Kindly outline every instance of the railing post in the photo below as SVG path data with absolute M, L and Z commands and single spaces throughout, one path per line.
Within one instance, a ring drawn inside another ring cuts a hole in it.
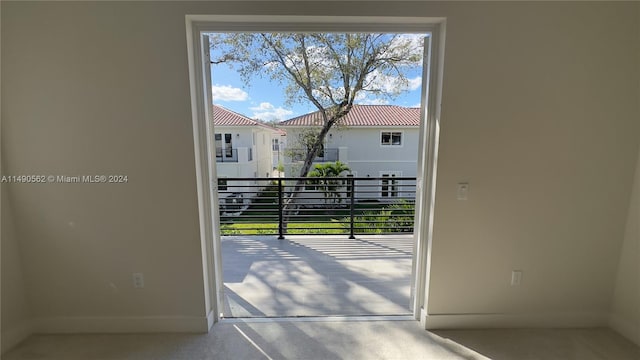
M 348 180 L 349 185 L 350 203 L 350 234 L 349 239 L 355 239 L 354 232 L 354 206 L 355 194 L 354 179 L 353 175 L 348 175 L 349 181 Z
M 278 235 L 279 233 L 278 239 L 283 241 L 284 237 L 284 233 L 283 214 L 283 195 L 282 178 L 278 177 L 278 216 L 279 222 Z

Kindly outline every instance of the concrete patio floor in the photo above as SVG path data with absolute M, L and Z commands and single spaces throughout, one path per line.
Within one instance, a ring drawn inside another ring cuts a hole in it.
M 410 315 L 410 287 L 413 235 L 391 235 L 387 236 L 361 236 L 356 239 L 349 239 L 345 236 L 288 236 L 286 240 L 279 240 L 274 236 L 223 236 L 222 245 L 225 317 L 263 317 L 369 315 Z

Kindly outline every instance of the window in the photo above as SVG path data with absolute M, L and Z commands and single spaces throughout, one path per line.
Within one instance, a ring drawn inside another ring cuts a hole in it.
M 381 197 L 398 197 L 398 182 L 396 173 L 381 173 Z
M 272 150 L 275 151 L 279 151 L 279 139 L 272 139 Z
M 402 132 L 382 132 L 381 135 L 381 145 L 386 146 L 401 146 L 402 144 Z
M 225 156 L 228 157 L 233 157 L 232 135 L 233 134 L 225 134 Z
M 215 136 L 215 153 L 217 158 L 221 158 L 222 156 L 222 135 L 218 133 L 217 133 L 213 136 Z
M 248 161 L 252 161 L 253 159 L 252 148 L 248 148 Z
M 232 134 L 224 134 L 224 145 L 223 142 L 223 134 L 217 133 L 214 134 L 215 144 L 215 153 L 217 158 L 222 158 L 224 154 L 224 158 L 233 158 Z
M 218 190 L 220 191 L 224 191 L 228 190 L 227 179 L 221 178 L 219 178 L 218 181 Z

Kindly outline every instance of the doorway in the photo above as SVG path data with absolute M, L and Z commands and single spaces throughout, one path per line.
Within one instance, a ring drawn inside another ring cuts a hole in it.
M 187 16 L 187 33 L 189 52 L 193 115 L 200 211 L 206 303 L 211 324 L 220 319 L 224 301 L 224 292 L 222 274 L 222 246 L 220 236 L 220 221 L 217 211 L 218 207 L 216 173 L 211 149 L 215 143 L 213 136 L 211 105 L 212 101 L 211 88 L 206 82 L 210 77 L 208 62 L 208 48 L 202 34 L 209 32 L 232 31 L 263 32 L 299 32 L 322 31 L 413 33 L 428 34 L 425 49 L 421 103 L 421 116 L 423 120 L 420 127 L 419 142 L 416 207 L 416 223 L 411 264 L 411 305 L 410 312 L 415 319 L 424 319 L 427 300 L 429 255 L 437 150 L 440 87 L 442 70 L 442 47 L 444 32 L 444 19 L 420 18 L 320 17 L 286 17 L 272 16 L 268 17 L 218 16 Z M 395 193 L 392 185 L 389 193 Z

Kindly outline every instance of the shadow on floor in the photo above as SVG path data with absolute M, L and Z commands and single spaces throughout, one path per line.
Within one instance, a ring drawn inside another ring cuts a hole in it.
M 402 235 L 398 236 L 378 236 L 347 240 L 347 236 L 298 236 L 285 240 L 278 240 L 274 237 L 224 237 L 222 243 L 223 275 L 225 287 L 225 317 L 251 317 L 351 315 L 390 315 L 409 314 L 410 298 L 411 254 L 413 247 L 413 236 Z

